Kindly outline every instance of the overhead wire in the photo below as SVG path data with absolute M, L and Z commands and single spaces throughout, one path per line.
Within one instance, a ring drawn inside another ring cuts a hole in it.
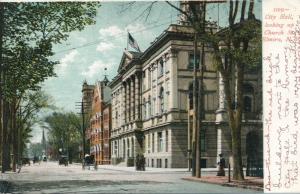
M 68 49 L 60 50 L 56 52 L 55 51 L 55 55 L 61 53 L 73 50 L 82 48 L 90 46 L 95 45 L 101 42 L 103 40 L 96 40 L 98 41 L 94 41 L 87 43 L 84 44 L 79 46 L 70 48 Z M 132 31 L 131 33 L 134 34 L 148 30 L 153 29 L 159 27 L 163 25 L 170 24 L 170 17 L 169 19 L 168 17 L 168 22 L 161 23 L 159 24 L 155 24 L 152 26 L 145 28 L 141 30 Z M 119 38 L 127 36 L 127 32 L 122 32 L 118 34 L 113 38 Z M 166 21 L 167 21 L 167 20 L 163 20 Z

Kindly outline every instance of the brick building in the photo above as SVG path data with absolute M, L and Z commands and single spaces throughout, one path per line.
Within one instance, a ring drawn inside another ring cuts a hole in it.
M 107 86 L 108 82 L 107 77 L 102 81 L 97 81 L 94 85 L 90 85 L 89 92 L 93 88 L 91 93 L 90 101 L 91 99 L 91 104 L 90 108 L 88 112 L 88 123 L 87 132 L 86 132 L 89 144 L 89 148 L 90 148 L 88 153 L 94 157 L 96 164 L 110 164 L 110 147 L 109 140 L 110 136 L 111 118 L 111 110 L 110 106 L 111 92 L 109 87 Z

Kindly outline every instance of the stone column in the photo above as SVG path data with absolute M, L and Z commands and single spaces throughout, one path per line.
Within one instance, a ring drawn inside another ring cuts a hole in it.
M 127 121 L 128 122 L 132 121 L 131 120 L 131 110 L 130 112 L 131 108 L 130 106 L 131 104 L 131 83 L 129 78 L 127 81 L 128 86 L 127 89 L 128 93 L 127 91 L 127 110 L 126 110 L 128 114 Z
M 217 116 L 216 114 L 216 121 L 217 123 L 224 122 L 226 120 L 225 115 L 226 111 L 225 106 L 225 91 L 223 78 L 220 72 L 219 74 L 219 81 L 218 85 L 219 95 L 219 104 L 218 108 L 216 112 Z
M 229 129 L 223 124 L 228 121 L 228 118 L 226 113 L 225 102 L 225 94 L 224 81 L 222 76 L 220 72 L 219 75 L 219 81 L 218 85 L 219 95 L 219 104 L 218 108 L 216 112 L 216 123 L 218 127 L 217 128 L 217 149 L 216 162 L 219 162 L 220 158 L 218 154 L 223 153 L 225 158 L 228 158 L 229 156 L 229 144 L 231 140 L 230 139 L 230 133 Z M 222 60 L 224 61 L 224 57 Z
M 139 93 L 140 89 L 139 91 L 140 85 L 139 80 L 139 76 L 137 73 L 135 76 L 135 120 L 139 120 L 140 118 L 140 109 L 139 111 L 140 107 L 140 91 Z
M 130 104 L 130 108 L 131 116 L 130 120 L 133 121 L 134 121 L 135 115 L 135 109 L 134 105 L 135 101 L 135 83 L 134 76 L 130 78 L 131 85 L 130 90 L 131 95 L 130 96 L 131 103 Z
M 126 108 L 127 104 L 127 97 L 126 99 L 127 95 L 127 89 L 126 82 L 123 82 L 123 108 L 122 106 L 124 118 L 124 123 L 122 124 L 126 124 L 127 120 L 127 109 L 126 111 L 127 107 Z
M 172 97 L 169 100 L 169 105 L 170 109 L 178 109 L 178 82 L 177 61 L 177 55 L 178 51 L 173 49 L 170 50 L 171 54 L 169 63 L 171 63 L 170 66 L 170 75 L 171 79 L 170 84 L 170 93 Z

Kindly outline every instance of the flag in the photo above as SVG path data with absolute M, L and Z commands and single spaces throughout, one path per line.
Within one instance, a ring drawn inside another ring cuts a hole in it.
M 137 51 L 141 52 L 141 51 L 136 41 L 128 31 L 128 42 L 132 48 L 136 49 Z

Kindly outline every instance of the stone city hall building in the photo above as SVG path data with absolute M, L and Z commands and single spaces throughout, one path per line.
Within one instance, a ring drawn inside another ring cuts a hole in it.
M 200 63 L 200 56 L 204 56 L 202 102 L 201 111 L 202 115 L 201 138 L 201 167 L 216 167 L 221 152 L 228 162 L 230 155 L 230 147 L 231 137 L 225 105 L 224 86 L 223 79 L 214 66 L 214 50 L 205 44 L 202 54 L 201 44 L 198 42 L 198 53 L 194 54 L 194 31 L 184 15 L 179 15 L 180 24 L 172 24 L 143 52 L 136 52 L 125 50 L 120 62 L 117 75 L 110 84 L 112 95 L 112 105 L 111 154 L 112 164 L 121 164 L 133 167 L 137 154 L 143 154 L 146 160 L 146 167 L 173 168 L 188 167 L 189 161 L 189 145 L 192 132 L 193 104 L 192 100 L 194 59 L 196 59 L 196 65 Z M 242 125 L 242 148 L 243 164 L 249 168 L 253 166 L 262 166 L 262 76 L 261 67 L 245 70 L 243 89 L 244 95 L 244 109 Z M 214 25 L 207 25 L 216 33 L 223 33 Z M 189 4 L 181 3 L 183 9 L 189 9 Z
M 162 168 L 179 168 L 188 166 L 188 136 L 191 132 L 193 109 L 189 96 L 192 88 L 194 62 L 193 31 L 189 26 L 171 24 L 144 52 L 124 51 L 118 70 L 118 74 L 110 83 L 112 95 L 112 105 L 111 153 L 112 163 L 130 166 L 134 166 L 134 159 L 137 154 L 144 154 L 146 161 L 146 166 Z M 215 69 L 213 63 L 213 50 L 208 47 L 204 47 L 205 57 L 203 101 L 203 112 L 201 137 L 202 167 L 216 167 L 219 153 L 223 153 L 227 159 L 229 155 L 229 146 L 231 139 L 226 116 L 224 93 L 224 87 L 221 76 Z M 245 111 L 243 120 L 242 141 L 242 152 L 245 165 L 250 157 L 262 156 L 262 123 L 261 119 L 262 107 L 262 98 L 261 71 L 256 69 L 245 73 L 244 96 Z M 196 57 L 198 64 L 201 49 L 199 44 L 199 53 Z

